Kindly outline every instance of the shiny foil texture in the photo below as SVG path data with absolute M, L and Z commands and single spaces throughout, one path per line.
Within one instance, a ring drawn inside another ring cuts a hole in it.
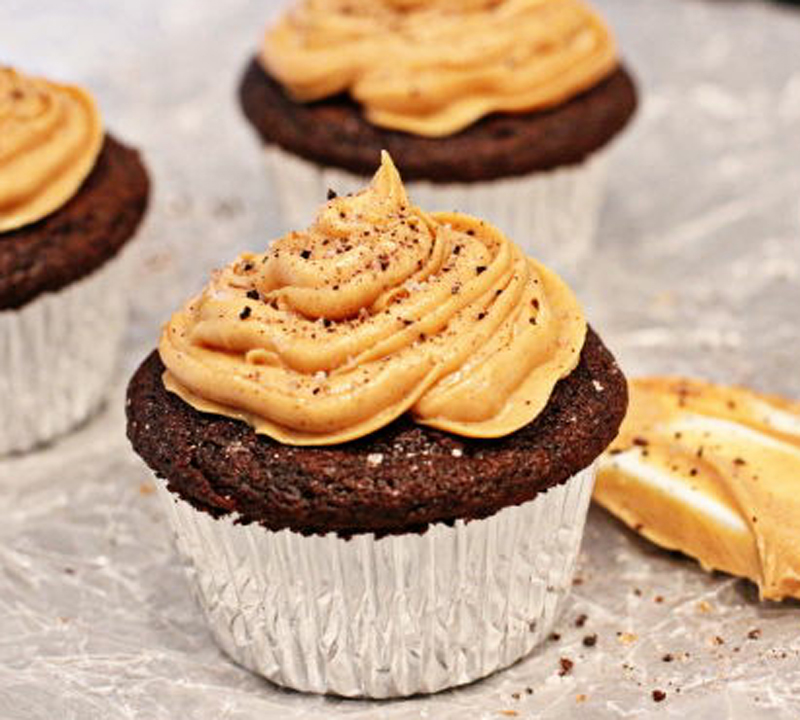
M 433 692 L 476 680 L 519 661 L 549 634 L 569 592 L 594 480 L 594 465 L 520 506 L 509 507 L 484 520 L 433 525 L 423 534 L 402 534 L 377 539 L 370 533 L 345 540 L 334 534 L 307 537 L 289 530 L 271 532 L 258 525 L 239 525 L 229 518 L 215 519 L 172 494 L 161 480 L 156 481 L 190 581 L 218 645 L 235 661 L 279 685 L 303 691 L 357 697 L 388 698 Z
M 0 454 L 28 450 L 65 432 L 85 419 L 99 406 L 112 379 L 126 326 L 128 301 L 124 286 L 127 272 L 127 252 L 123 252 L 86 277 L 54 293 L 44 293 L 19 309 L 0 311 Z

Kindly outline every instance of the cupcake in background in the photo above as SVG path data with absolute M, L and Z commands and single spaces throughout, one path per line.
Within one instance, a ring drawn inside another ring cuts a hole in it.
M 403 171 L 412 193 L 423 206 L 456 210 L 492 221 L 529 251 L 563 271 L 572 271 L 590 251 L 602 198 L 608 143 L 626 126 L 636 106 L 636 91 L 630 75 L 621 64 L 613 35 L 599 16 L 581 0 L 300 0 L 267 31 L 257 57 L 248 66 L 239 90 L 243 111 L 265 144 L 267 160 L 287 228 L 303 226 L 328 188 L 342 194 L 362 188 L 382 148 L 387 149 Z
M 595 459 L 614 438 L 627 406 L 626 382 L 609 352 L 587 324 L 576 297 L 563 281 L 484 221 L 457 213 L 427 213 L 412 203 L 391 160 L 387 155 L 368 189 L 327 202 L 309 229 L 289 233 L 261 254 L 246 253 L 215 275 L 203 292 L 174 314 L 163 330 L 158 348 L 142 364 L 128 385 L 128 435 L 134 448 L 155 473 L 177 544 L 216 641 L 234 660 L 273 681 L 302 691 L 382 698 L 432 692 L 476 680 L 517 661 L 548 636 L 569 591 L 593 484 Z
M 148 177 L 137 153 L 104 131 L 102 120 L 93 97 L 83 89 L 25 75 L 10 68 L 0 68 L 0 453 L 26 450 L 63 432 L 83 420 L 101 401 L 113 371 L 126 320 L 126 292 L 119 287 L 125 276 L 123 249 L 135 232 L 146 209 L 149 187 Z

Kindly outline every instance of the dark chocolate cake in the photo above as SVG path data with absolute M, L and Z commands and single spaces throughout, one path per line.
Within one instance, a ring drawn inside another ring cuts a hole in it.
M 132 237 L 146 209 L 149 191 L 149 180 L 138 153 L 106 134 L 104 144 L 93 169 L 75 196 L 55 212 L 34 223 L 0 236 L 0 311 L 20 308 L 43 293 L 56 291 L 88 275 L 117 254 L 125 243 Z
M 275 144 L 298 156 L 325 166 L 339 167 L 364 176 L 371 175 L 382 149 L 389 152 L 407 180 L 423 179 L 439 183 L 485 181 L 577 164 L 610 141 L 628 122 L 636 109 L 636 91 L 632 78 L 623 66 L 596 86 L 553 109 L 515 114 L 496 113 L 483 118 L 459 133 L 442 138 L 427 138 L 377 127 L 364 118 L 361 107 L 346 94 L 307 104 L 298 103 L 289 98 L 279 83 L 268 75 L 257 61 L 253 59 L 246 69 L 239 90 L 240 101 L 245 115 L 266 143 Z
M 545 410 L 529 425 L 508 436 L 493 440 L 465 438 L 422 426 L 405 417 L 363 438 L 334 446 L 298 447 L 283 445 L 252 430 L 246 423 L 216 415 L 201 413 L 164 388 L 162 377 L 164 367 L 156 351 L 145 360 L 130 382 L 127 400 L 128 435 L 134 448 L 159 477 L 166 479 L 170 490 L 199 509 L 216 516 L 235 512 L 242 523 L 256 522 L 271 530 L 287 528 L 306 534 L 333 532 L 347 535 L 374 531 L 377 535 L 422 530 L 430 523 L 486 517 L 509 505 L 522 503 L 553 486 L 564 482 L 593 461 L 615 437 L 627 406 L 627 382 L 597 334 L 589 330 L 577 368 L 557 384 Z

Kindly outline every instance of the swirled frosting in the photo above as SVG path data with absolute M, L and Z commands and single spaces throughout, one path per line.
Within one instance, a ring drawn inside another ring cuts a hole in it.
M 97 107 L 92 97 L 82 89 L 25 76 L 10 68 L 0 68 L 0 232 L 12 230 L 39 220 L 61 207 L 75 194 L 94 165 L 103 142 L 103 128 Z
M 243 419 L 258 431 L 286 444 L 317 445 L 337 443 L 364 436 L 409 411 L 417 422 L 470 437 L 494 437 L 508 434 L 531 422 L 544 408 L 557 381 L 571 372 L 578 362 L 586 331 L 584 316 L 571 290 L 553 273 L 527 256 L 494 228 L 478 219 L 454 213 L 426 213 L 411 204 L 395 167 L 386 153 L 370 186 L 356 195 L 330 199 L 307 231 L 288 233 L 263 254 L 245 254 L 215 275 L 208 286 L 165 324 L 158 349 L 166 368 L 165 386 L 197 409 Z
M 304 0 L 268 29 L 260 56 L 263 65 L 297 101 L 312 101 L 347 91 L 363 106 L 367 118 L 376 125 L 424 136 L 445 136 L 457 132 L 492 112 L 525 112 L 555 106 L 596 85 L 617 66 L 616 47 L 611 32 L 595 12 L 580 0 L 315 0 Z
M 645 378 L 631 381 L 629 411 L 617 439 L 601 460 L 594 499 L 644 536 L 663 547 L 681 551 L 697 559 L 703 567 L 746 577 L 758 584 L 763 598 L 778 600 L 791 596 L 800 599 L 800 405 L 740 388 L 715 385 L 697 380 L 665 378 Z

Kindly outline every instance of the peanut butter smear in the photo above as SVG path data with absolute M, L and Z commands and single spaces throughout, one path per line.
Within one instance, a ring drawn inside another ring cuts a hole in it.
M 629 410 L 618 437 L 601 460 L 594 499 L 646 538 L 663 547 L 678 550 L 697 559 L 703 567 L 745 577 L 758 584 L 762 598 L 778 600 L 788 597 L 800 598 L 800 405 L 740 388 L 719 386 L 696 380 L 665 378 L 644 378 L 631 382 Z
M 367 119 L 375 125 L 433 138 L 453 134 L 493 112 L 525 112 L 557 106 L 600 82 L 617 67 L 616 43 L 605 23 L 583 0 L 302 0 L 267 31 L 259 57 L 264 67 L 298 101 L 307 102 L 347 92 L 363 106 Z
M 103 142 L 103 127 L 94 99 L 83 89 L 23 75 L 12 69 L 0 67 L 0 232 L 10 231 L 37 221 L 58 209 L 73 197 L 94 166 Z
M 557 381 L 576 368 L 587 327 L 577 299 L 558 276 L 527 256 L 495 228 L 477 219 L 455 213 L 427 213 L 411 204 L 392 160 L 384 152 L 381 166 L 368 187 L 357 194 L 329 200 L 307 231 L 288 233 L 262 254 L 245 254 L 215 275 L 204 291 L 173 316 L 163 330 L 158 350 L 165 365 L 164 385 L 198 410 L 246 420 L 257 432 L 291 445 L 324 445 L 344 442 L 372 433 L 407 411 L 420 423 L 469 437 L 503 437 L 531 422 L 545 406 Z

